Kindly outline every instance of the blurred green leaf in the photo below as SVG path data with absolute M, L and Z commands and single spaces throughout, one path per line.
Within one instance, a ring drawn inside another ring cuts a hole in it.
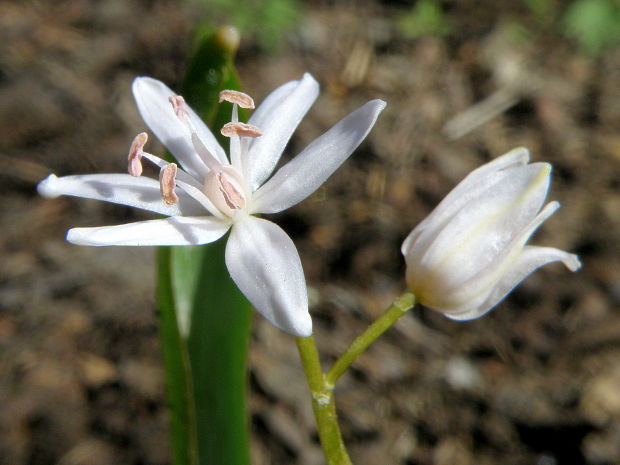
M 620 6 L 615 2 L 608 0 L 577 0 L 570 5 L 565 14 L 562 22 L 565 33 L 578 41 L 581 51 L 592 56 L 598 55 L 604 48 L 618 42 L 620 38 Z
M 444 13 L 438 0 L 419 0 L 414 6 L 411 11 L 399 18 L 396 25 L 400 33 L 409 38 L 415 38 L 426 35 L 435 36 L 442 36 L 448 34 L 451 30 L 451 23 Z
M 269 51 L 277 50 L 286 34 L 295 30 L 298 26 L 302 16 L 302 3 L 298 0 L 254 0 L 250 2 L 243 0 L 191 0 L 193 4 L 205 6 L 206 16 L 210 21 L 231 24 L 240 29 L 245 37 L 253 37 L 262 49 Z
M 542 26 L 551 26 L 556 18 L 556 11 L 555 4 L 554 0 L 525 0 L 525 3 L 537 22 Z
M 181 335 L 179 328 L 173 293 L 171 261 L 171 249 L 161 246 L 157 250 L 158 268 L 157 283 L 157 297 L 159 313 L 160 336 L 164 358 L 166 388 L 170 412 L 171 436 L 171 445 L 174 465 L 198 465 L 198 449 L 196 437 L 196 430 L 195 407 L 193 403 L 193 389 L 191 385 L 191 370 L 186 341 Z
M 158 254 L 159 262 L 158 298 L 161 315 L 161 330 L 166 369 L 168 396 L 171 408 L 172 444 L 175 465 L 249 465 L 249 433 L 247 407 L 247 350 L 250 333 L 251 307 L 231 280 L 224 261 L 225 238 L 206 246 L 161 248 Z M 231 105 L 218 103 L 219 92 L 224 89 L 239 89 L 239 81 L 232 61 L 238 44 L 238 38 L 230 27 L 209 32 L 199 31 L 201 37 L 188 67 L 181 94 L 206 122 L 216 136 L 221 137 L 217 129 L 230 120 Z M 226 147 L 227 141 L 219 140 Z

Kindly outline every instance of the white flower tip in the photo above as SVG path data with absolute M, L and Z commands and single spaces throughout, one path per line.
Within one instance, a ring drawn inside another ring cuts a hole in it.
M 520 146 L 522 147 L 517 147 L 511 150 L 501 157 L 515 158 L 518 163 L 519 164 L 524 166 L 529 162 L 530 158 L 530 153 L 528 148 Z
M 544 209 L 538 214 L 543 214 L 544 212 L 544 219 L 543 221 L 553 215 L 556 211 L 560 209 L 561 205 L 558 201 L 554 200 L 545 205 Z
M 379 111 L 383 111 L 387 105 L 387 104 L 388 103 L 381 99 L 375 99 L 368 102 L 376 106 L 378 112 Z
M 290 328 L 282 328 L 286 331 L 297 337 L 308 337 L 312 335 L 313 331 L 313 326 L 311 317 L 309 313 L 306 313 L 303 318 L 301 317 L 297 318 L 296 320 Z
M 571 254 L 567 254 L 566 258 L 562 261 L 568 269 L 573 272 L 577 271 L 581 268 L 582 264 L 577 255 Z
M 361 107 L 357 110 L 366 112 L 371 119 L 372 123 L 370 125 L 368 129 L 369 131 L 373 127 L 377 119 L 383 110 L 386 108 L 387 104 L 384 100 L 378 99 L 374 99 L 367 102 Z
M 305 72 L 302 77 L 298 82 L 298 86 L 304 84 L 310 87 L 312 90 L 308 95 L 314 94 L 314 97 L 318 96 L 320 88 L 318 81 L 309 73 Z
M 90 235 L 85 233 L 89 228 L 72 228 L 67 231 L 66 240 L 71 243 L 77 245 L 94 246 L 101 245 L 89 239 Z
M 135 96 L 139 91 L 141 87 L 149 85 L 158 84 L 159 84 L 159 81 L 147 76 L 140 76 L 135 78 L 134 79 L 132 85 L 132 92 L 133 92 Z
M 305 72 L 302 77 L 302 80 L 310 80 L 317 84 L 318 86 L 318 83 L 314 77 L 309 72 Z
M 57 188 L 57 182 L 58 178 L 55 174 L 50 174 L 49 176 L 40 182 L 37 186 L 37 192 L 42 196 L 48 198 L 57 198 L 60 194 Z

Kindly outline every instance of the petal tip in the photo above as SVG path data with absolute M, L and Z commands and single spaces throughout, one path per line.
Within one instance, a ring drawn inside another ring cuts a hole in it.
M 151 79 L 145 76 L 136 76 L 132 82 L 132 90 L 134 93 L 139 90 L 139 88 L 146 80 Z
M 42 196 L 48 198 L 55 198 L 60 195 L 56 187 L 58 178 L 55 174 L 50 174 L 49 176 L 40 182 L 37 186 L 37 192 Z
M 529 162 L 530 158 L 530 153 L 529 149 L 523 146 L 521 146 L 513 149 L 506 153 L 505 156 L 515 157 L 521 165 L 525 165 Z
M 67 231 L 66 238 L 67 241 L 73 244 L 80 245 L 84 245 L 84 234 L 82 234 L 82 232 L 83 228 L 72 228 Z
M 308 72 L 304 72 L 303 77 L 302 75 L 302 80 L 309 80 L 318 84 L 318 83 L 312 74 Z
M 297 86 L 308 86 L 311 90 L 310 96 L 311 95 L 317 98 L 320 88 L 318 81 L 314 77 L 314 76 L 307 72 L 305 72 L 302 77 L 298 82 Z
M 577 255 L 573 254 L 568 254 L 564 261 L 563 262 L 568 269 L 573 272 L 575 272 L 579 270 L 582 266 L 582 264 Z
M 371 101 L 372 102 L 376 105 L 378 110 L 381 111 L 385 109 L 387 105 L 387 102 L 381 99 L 376 99 Z
M 473 320 L 478 319 L 487 314 L 492 310 L 500 303 L 502 299 L 498 299 L 489 305 L 485 305 L 474 308 L 463 312 L 453 313 L 443 313 L 445 317 L 454 321 L 469 321 Z
M 136 77 L 135 77 L 132 83 L 132 86 L 135 86 L 148 83 L 154 83 L 161 82 L 149 76 L 138 76 Z
M 169 95 L 171 92 L 164 83 L 154 78 L 147 76 L 137 76 L 132 83 L 132 92 L 137 102 L 142 98 L 151 98 L 150 93 Z
M 299 318 L 295 323 L 294 327 L 289 331 L 292 334 L 297 337 L 308 337 L 312 335 L 313 331 L 313 327 L 312 320 L 309 313 L 306 313 L 303 318 Z

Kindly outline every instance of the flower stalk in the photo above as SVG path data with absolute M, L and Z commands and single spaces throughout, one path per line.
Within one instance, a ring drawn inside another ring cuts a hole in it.
M 409 292 L 405 292 L 395 300 L 393 304 L 366 329 L 362 334 L 357 337 L 335 363 L 326 375 L 326 382 L 329 387 L 333 387 L 337 381 L 355 360 L 380 336 L 393 325 L 409 310 L 414 307 L 416 300 L 414 294 Z
M 323 372 L 316 345 L 313 336 L 303 338 L 297 337 L 296 342 L 312 398 L 312 404 L 320 440 L 328 465 L 348 465 L 352 464 L 342 438 L 338 422 L 334 396 L 334 390 L 335 384 L 340 377 L 371 344 L 415 305 L 415 296 L 409 292 L 405 292 L 359 336 L 358 336 L 327 373 Z
M 329 386 L 326 381 L 325 375 L 322 370 L 317 348 L 313 336 L 303 338 L 297 337 L 296 342 L 308 384 L 311 392 L 312 404 L 320 440 L 328 465 L 352 465 L 351 461 L 343 441 L 338 422 L 333 391 L 333 386 Z

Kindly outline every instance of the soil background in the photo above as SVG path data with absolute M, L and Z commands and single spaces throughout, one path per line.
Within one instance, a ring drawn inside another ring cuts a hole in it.
M 534 161 L 550 161 L 554 167 L 550 197 L 563 205 L 531 241 L 578 253 L 585 266 L 576 274 L 554 264 L 532 275 L 488 316 L 471 322 L 453 322 L 428 309 L 416 308 L 375 344 L 343 379 L 336 392 L 344 435 L 355 463 L 417 465 L 620 464 L 620 47 L 607 49 L 595 58 L 578 54 L 575 44 L 534 20 L 522 2 L 455 0 L 442 3 L 453 24 L 447 36 L 406 39 L 395 31 L 394 20 L 412 7 L 410 2 L 367 2 L 305 2 L 302 23 L 277 52 L 264 53 L 250 37 L 243 41 L 237 64 L 246 91 L 259 103 L 269 90 L 309 70 L 321 84 L 322 92 L 285 152 L 290 157 L 352 110 L 373 97 L 389 103 L 366 142 L 314 196 L 273 219 L 290 233 L 299 248 L 310 289 L 312 313 L 322 357 L 328 363 L 404 289 L 404 264 L 398 248 L 406 235 L 471 169 L 517 146 L 528 146 Z M 134 135 L 146 129 L 134 106 L 129 84 L 136 75 L 150 75 L 178 88 L 199 8 L 177 1 L 2 1 L 0 10 L 0 465 L 161 465 L 169 463 L 168 427 L 154 297 L 154 250 L 149 248 L 89 248 L 70 245 L 63 238 L 68 227 L 116 224 L 149 218 L 148 214 L 120 206 L 72 198 L 44 199 L 35 194 L 36 183 L 52 172 L 58 175 L 125 171 L 127 150 Z M 293 339 L 256 317 L 251 350 L 252 463 L 318 465 L 323 462 Z M 512 104 L 485 122 L 465 111 L 492 95 Z M 514 37 L 514 21 L 529 31 L 524 40 Z M 148 151 L 162 153 L 153 137 Z

